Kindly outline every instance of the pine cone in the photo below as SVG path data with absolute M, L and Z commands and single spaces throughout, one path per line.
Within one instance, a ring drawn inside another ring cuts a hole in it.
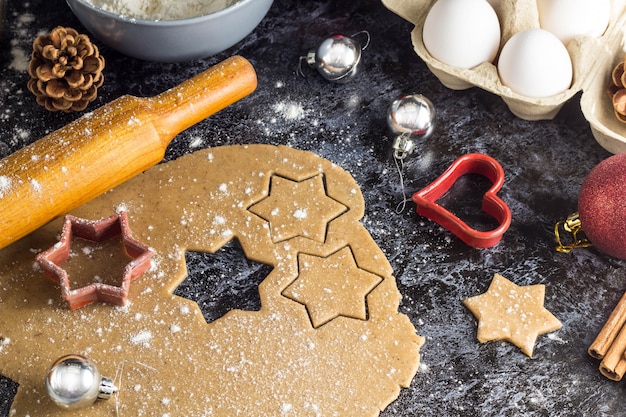
M 626 123 L 626 73 L 625 69 L 626 63 L 626 54 L 624 60 L 616 65 L 612 72 L 612 82 L 609 86 L 607 91 L 612 100 L 612 102 L 616 117 L 622 122 Z
M 88 36 L 79 33 L 72 28 L 56 27 L 47 35 L 37 37 L 33 43 L 32 57 L 29 63 L 28 72 L 31 78 L 28 82 L 27 87 L 36 97 L 37 102 L 50 111 L 83 111 L 97 96 L 97 89 L 103 84 L 104 78 L 102 73 L 105 63 L 96 45 L 92 44 Z

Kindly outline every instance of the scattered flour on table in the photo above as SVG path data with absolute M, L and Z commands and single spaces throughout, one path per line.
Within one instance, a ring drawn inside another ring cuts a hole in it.
M 189 146 L 192 149 L 198 148 L 204 145 L 204 141 L 202 137 L 192 137 Z
M 12 43 L 11 53 L 12 59 L 10 66 L 10 68 L 16 71 L 22 72 L 27 70 L 30 58 L 27 54 L 25 50 Z
M 275 113 L 279 114 L 286 120 L 302 120 L 306 115 L 305 111 L 303 107 L 300 103 L 294 102 L 288 102 L 285 101 L 277 103 L 273 106 Z
M 30 57 L 30 52 L 21 47 L 25 45 L 17 39 L 12 39 L 10 43 L 11 45 L 11 54 L 12 60 L 9 67 L 16 71 L 22 72 L 27 70 Z M 29 13 L 25 13 L 18 16 L 17 21 L 20 34 L 24 33 L 23 28 L 35 20 L 35 16 Z
M 237 3 L 240 0 L 214 0 L 210 1 L 194 0 L 179 0 L 175 1 L 165 0 L 88 0 L 91 4 L 102 9 L 113 13 L 131 18 L 150 20 L 174 20 L 183 19 L 201 16 L 216 12 Z

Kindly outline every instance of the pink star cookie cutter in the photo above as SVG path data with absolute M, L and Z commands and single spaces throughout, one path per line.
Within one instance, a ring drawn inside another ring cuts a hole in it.
M 61 285 L 62 296 L 67 302 L 72 311 L 97 301 L 122 306 L 126 305 L 131 282 L 145 272 L 150 266 L 150 262 L 155 250 L 132 237 L 126 211 L 120 211 L 119 213 L 99 220 L 88 220 L 69 215 L 65 216 L 60 240 L 51 248 L 37 255 L 36 261 L 42 268 L 47 277 Z M 71 289 L 68 271 L 62 268 L 62 264 L 69 258 L 73 239 L 80 238 L 94 242 L 102 242 L 121 235 L 123 249 L 132 260 L 125 266 L 121 286 L 115 286 L 103 283 L 95 282 L 83 287 Z

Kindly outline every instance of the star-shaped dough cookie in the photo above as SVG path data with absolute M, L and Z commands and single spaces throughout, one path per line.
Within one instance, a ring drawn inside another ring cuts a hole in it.
M 329 197 L 326 193 L 322 175 L 318 175 L 300 182 L 294 181 L 275 175 L 271 179 L 270 195 L 251 206 L 248 210 L 270 223 L 270 229 L 273 242 L 277 243 L 298 236 L 309 238 L 324 243 L 326 235 L 327 223 L 340 215 L 347 210 L 346 206 Z
M 309 315 L 314 328 L 319 327 L 339 316 L 343 316 L 367 321 L 366 297 L 383 279 L 379 276 L 359 268 L 349 247 L 345 247 L 326 258 L 301 253 L 298 258 L 299 270 L 299 276 L 283 291 L 283 295 L 306 306 Z
M 528 356 L 532 356 L 534 345 L 538 336 L 561 328 L 561 322 L 544 307 L 545 286 L 541 284 L 525 286 L 518 286 L 500 275 L 495 274 L 487 292 L 464 300 L 465 305 L 479 321 L 478 325 L 477 338 L 481 343 L 497 340 L 506 340 L 517 346 Z

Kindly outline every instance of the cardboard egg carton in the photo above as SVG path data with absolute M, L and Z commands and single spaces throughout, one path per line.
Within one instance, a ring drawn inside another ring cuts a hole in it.
M 531 98 L 516 93 L 501 83 L 495 63 L 486 62 L 469 69 L 458 68 L 442 63 L 431 56 L 425 48 L 422 36 L 423 24 L 430 9 L 436 0 L 381 0 L 387 8 L 415 25 L 411 35 L 415 51 L 426 64 L 431 71 L 446 87 L 457 90 L 467 89 L 475 86 L 500 96 L 514 115 L 527 120 L 544 120 L 554 118 L 567 100 L 582 90 L 581 107 L 584 115 L 590 124 L 593 135 L 604 148 L 613 153 L 626 152 L 626 124 L 619 122 L 615 116 L 611 101 L 606 91 L 610 83 L 612 70 L 617 63 L 624 59 L 626 44 L 626 0 L 612 0 L 612 10 L 609 25 L 603 35 L 599 37 L 580 36 L 571 41 L 567 48 L 572 60 L 573 70 L 573 81 L 569 89 L 554 96 L 542 98 Z M 540 28 L 536 0 L 501 0 L 495 7 L 501 26 L 500 49 L 512 35 L 524 29 Z

